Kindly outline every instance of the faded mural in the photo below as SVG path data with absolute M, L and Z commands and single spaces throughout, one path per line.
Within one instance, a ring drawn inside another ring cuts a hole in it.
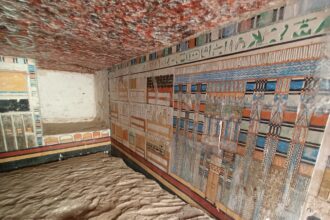
M 326 39 L 317 33 L 329 31 L 329 15 L 325 13 L 316 13 L 269 26 L 264 29 L 278 31 L 277 35 L 267 34 L 275 38 L 266 41 L 262 31 L 257 30 L 252 33 L 253 41 L 243 43 L 240 35 L 210 44 L 209 48 L 233 40 L 233 50 L 241 52 L 250 47 L 261 47 L 283 40 L 284 44 L 208 61 L 173 67 L 171 63 L 166 64 L 146 64 L 141 67 L 145 73 L 129 74 L 130 69 L 119 70 L 110 75 L 111 134 L 113 138 L 186 185 L 194 191 L 235 219 L 299 219 L 305 200 L 313 171 L 319 152 L 329 113 L 328 107 L 318 105 L 316 96 L 328 95 L 330 91 L 330 80 L 319 75 Z M 184 63 L 195 54 L 198 60 L 204 59 L 201 55 L 206 46 L 168 57 L 174 59 L 173 64 Z M 300 37 L 307 39 L 297 42 L 288 42 Z M 296 25 L 298 29 L 294 31 L 288 28 Z M 315 38 L 305 38 L 314 34 Z M 285 33 L 290 35 L 285 39 Z M 168 67 L 157 70 L 158 67 Z
M 110 136 L 110 129 L 102 129 L 92 128 L 88 131 L 83 132 L 63 133 L 52 135 L 44 135 L 40 106 L 37 71 L 35 60 L 31 59 L 17 57 L 3 56 L 0 55 L 0 152 L 4 158 L 7 152 L 19 151 L 22 152 L 27 149 L 38 147 L 83 141 L 107 137 Z

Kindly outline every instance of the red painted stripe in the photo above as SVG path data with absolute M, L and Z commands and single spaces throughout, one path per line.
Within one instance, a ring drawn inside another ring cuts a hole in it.
M 319 115 L 313 114 L 313 117 L 312 115 L 310 123 L 312 126 L 321 127 L 325 127 L 328 119 L 329 114 L 323 114 Z
M 177 180 L 151 163 L 141 156 L 128 148 L 124 145 L 120 143 L 115 139 L 111 137 L 111 141 L 115 146 L 119 147 L 127 153 L 134 157 L 134 158 L 140 162 L 145 165 L 164 179 L 191 198 L 192 199 L 211 214 L 218 219 L 225 220 L 232 220 L 232 218 L 222 211 L 218 209 L 205 199 L 193 191 L 182 183 Z
M 99 138 L 90 140 L 86 140 L 74 142 L 63 144 L 58 144 L 47 146 L 36 147 L 28 149 L 13 151 L 0 153 L 0 158 L 4 158 L 18 156 L 23 155 L 36 153 L 54 150 L 62 149 L 80 146 L 85 145 L 93 144 L 98 143 L 106 142 L 110 141 L 110 137 L 102 137 L 104 138 Z

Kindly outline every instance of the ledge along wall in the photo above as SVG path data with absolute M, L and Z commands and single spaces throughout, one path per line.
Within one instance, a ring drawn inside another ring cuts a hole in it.
M 216 40 L 208 44 L 145 63 L 109 71 L 111 137 L 113 146 L 141 166 L 148 170 L 160 180 L 172 186 L 184 198 L 192 200 L 215 216 L 222 219 L 299 219 L 303 212 L 305 217 L 312 215 L 318 217 L 329 216 L 329 202 L 322 210 L 305 203 L 314 169 L 320 150 L 330 146 L 325 142 L 321 145 L 328 117 L 329 103 L 328 97 L 330 88 L 329 73 L 321 74 L 321 63 L 325 58 L 324 49 L 328 40 L 325 35 L 329 30 L 330 12 L 318 12 L 294 18 L 259 29 L 224 39 Z M 323 157 L 318 178 L 323 181 L 322 198 L 329 201 L 329 178 L 328 171 L 324 172 L 326 161 Z M 310 199 L 318 198 L 318 192 L 311 192 Z
M 61 100 L 55 100 L 48 90 L 42 91 L 48 94 L 48 98 L 44 96 L 44 103 L 39 98 L 39 87 L 42 82 L 38 82 L 38 72 L 34 59 L 5 56 L 0 56 L 0 171 L 6 171 L 26 166 L 34 165 L 57 160 L 67 157 L 89 153 L 107 150 L 110 143 L 110 131 L 108 128 L 108 122 L 102 121 L 104 114 L 109 114 L 102 110 L 102 114 L 96 109 L 93 113 L 99 123 L 104 122 L 105 127 L 81 131 L 78 130 L 69 132 L 58 133 L 50 135 L 46 135 L 43 128 L 44 121 L 42 116 L 41 109 L 49 110 L 49 98 L 53 98 L 53 102 L 57 108 L 61 108 Z M 94 107 L 97 105 L 93 102 L 98 100 L 97 95 L 103 98 L 102 89 L 105 94 L 108 94 L 108 89 L 106 85 L 99 89 L 95 89 L 95 93 L 91 95 Z M 96 74 L 97 76 L 96 85 L 104 84 L 105 83 L 98 80 L 103 80 L 102 75 L 107 76 L 101 72 Z M 48 74 L 57 75 L 55 71 L 44 70 L 42 73 L 45 79 Z M 59 93 L 66 89 L 58 86 Z M 68 101 L 74 99 L 74 97 L 67 97 Z M 84 75 L 75 73 L 79 77 Z M 72 106 L 66 106 L 73 111 L 71 107 Z M 54 85 L 60 82 L 53 82 Z M 80 102 L 85 100 L 79 100 Z

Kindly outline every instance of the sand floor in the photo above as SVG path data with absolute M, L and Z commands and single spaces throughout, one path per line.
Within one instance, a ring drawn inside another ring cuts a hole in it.
M 134 219 L 210 219 L 210 217 L 202 211 L 189 205 L 176 196 L 169 193 L 160 187 L 155 181 L 151 180 L 127 167 L 121 159 L 112 157 L 102 153 L 86 156 L 73 158 L 66 160 L 18 170 L 5 173 L 0 173 L 0 219 L 123 219 L 121 220 Z

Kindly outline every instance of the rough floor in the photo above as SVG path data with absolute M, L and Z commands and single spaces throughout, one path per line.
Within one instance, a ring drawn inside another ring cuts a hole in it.
M 0 173 L 0 219 L 124 219 L 122 220 L 132 219 L 209 219 L 210 217 L 202 211 L 187 204 L 179 198 L 162 189 L 155 181 L 148 179 L 143 175 L 134 171 L 126 166 L 122 160 L 118 158 L 108 157 L 106 154 L 101 153 L 82 157 L 78 157 L 35 167 L 26 168 L 6 173 Z

